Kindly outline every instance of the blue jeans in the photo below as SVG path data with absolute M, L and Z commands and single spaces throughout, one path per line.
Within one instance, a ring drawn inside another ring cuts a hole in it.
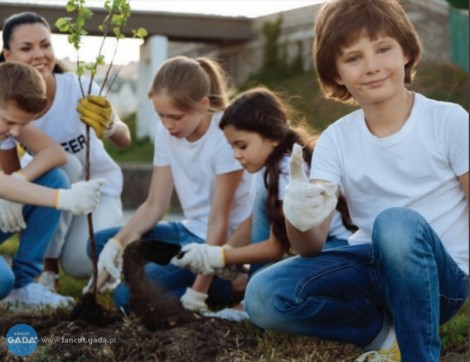
M 267 214 L 266 201 L 268 194 L 267 190 L 264 188 L 257 191 L 253 208 L 252 215 L 251 243 L 257 243 L 268 239 L 270 235 L 270 222 Z M 324 250 L 330 249 L 342 246 L 348 245 L 347 240 L 341 239 L 334 237 L 328 237 L 324 247 Z M 250 270 L 248 278 L 251 279 L 254 273 L 271 263 L 254 263 L 250 265 Z
M 12 287 L 17 288 L 23 287 L 33 282 L 35 277 L 39 275 L 43 269 L 43 260 L 46 250 L 58 224 L 60 215 L 60 211 L 53 208 L 31 205 L 27 204 L 23 206 L 23 215 L 27 228 L 23 230 L 19 234 L 19 247 L 17 252 L 13 259 L 11 271 L 7 263 L 1 257 L 0 268 L 0 299 L 4 298 L 11 291 Z M 35 184 L 52 188 L 68 188 L 69 186 L 65 173 L 57 168 L 49 171 L 32 182 Z M 4 233 L 0 231 L 0 243 L 2 243 L 13 235 L 13 233 Z
M 267 213 L 266 206 L 267 190 L 264 188 L 257 191 L 253 207 L 252 216 L 251 239 L 251 243 L 256 243 L 264 241 L 268 239 L 270 234 L 270 224 Z M 264 263 L 254 263 L 250 265 L 250 269 L 248 277 L 250 280 L 255 272 L 270 264 Z
M 453 317 L 462 306 L 468 295 L 468 278 L 447 253 L 438 237 L 422 216 L 411 210 L 403 208 L 392 208 L 381 213 L 374 222 L 372 243 L 338 248 L 325 251 L 314 257 L 294 257 L 275 264 L 257 273 L 249 282 L 245 296 L 245 306 L 252 321 L 260 327 L 332 340 L 352 343 L 367 349 L 376 349 L 383 342 L 390 323 L 394 325 L 403 362 L 427 361 L 438 361 L 440 352 L 439 326 Z
M 179 298 L 183 295 L 186 289 L 192 285 L 195 279 L 196 275 L 184 268 L 180 268 L 171 264 L 163 265 L 150 262 L 145 265 L 147 275 L 154 283 L 174 297 Z M 142 236 L 142 240 L 158 240 L 183 246 L 193 242 L 200 243 L 204 243 L 204 240 L 191 233 L 185 228 L 181 222 L 160 222 Z M 232 286 L 230 281 L 214 278 L 208 291 L 208 303 L 229 303 L 232 297 Z M 119 309 L 123 308 L 128 314 L 130 310 L 129 305 L 130 292 L 127 285 L 123 282 L 116 287 L 113 297 L 115 305 Z M 116 227 L 103 230 L 99 232 L 95 233 L 96 250 L 98 256 L 108 240 L 118 233 L 120 227 Z

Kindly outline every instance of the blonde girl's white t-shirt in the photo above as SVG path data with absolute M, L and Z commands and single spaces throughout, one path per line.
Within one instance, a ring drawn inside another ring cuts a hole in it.
M 370 242 L 373 222 L 381 211 L 393 207 L 405 207 L 415 210 L 424 217 L 440 238 L 448 253 L 464 272 L 468 273 L 469 251 L 469 217 L 468 202 L 457 177 L 469 172 L 469 124 L 468 113 L 459 105 L 429 99 L 416 93 L 414 103 L 410 116 L 400 131 L 388 137 L 378 138 L 371 134 L 367 127 L 362 110 L 355 111 L 332 124 L 321 136 L 316 146 L 313 158 L 310 178 L 328 180 L 339 185 L 346 197 L 352 220 L 360 229 L 349 239 L 350 244 Z
M 289 169 L 290 155 L 285 155 L 281 160 L 279 166 L 278 196 L 278 200 L 283 201 L 285 196 L 285 189 L 289 182 L 290 178 L 289 173 Z M 346 240 L 351 236 L 351 232 L 345 228 L 341 218 L 341 214 L 336 210 L 334 213 L 330 226 L 329 235 L 339 239 Z M 256 190 L 267 189 L 264 182 L 264 178 L 265 166 L 255 174 L 256 180 Z M 307 177 L 309 174 L 309 166 L 304 161 L 303 167 L 304 171 Z
M 215 113 L 205 134 L 195 142 L 189 142 L 186 138 L 181 139 L 171 136 L 160 121 L 157 126 L 155 140 L 154 167 L 170 166 L 177 195 L 183 210 L 184 218 L 183 223 L 188 230 L 199 237 L 205 239 L 207 235 L 207 229 L 217 176 L 242 169 L 241 165 L 234 157 L 233 151 L 219 127 L 221 113 Z M 229 236 L 233 233 L 237 226 L 251 215 L 254 198 L 254 185 L 251 175 L 245 171 L 242 180 L 237 188 L 230 214 Z
M 80 89 L 78 78 L 74 73 L 66 73 L 64 74 L 55 74 L 56 82 L 56 94 L 52 105 L 46 114 L 31 123 L 33 125 L 41 129 L 63 147 L 65 151 L 74 155 L 79 159 L 83 166 L 85 166 L 86 144 L 86 126 L 80 119 L 77 111 L 78 101 L 82 96 Z M 107 184 L 102 187 L 102 193 L 114 196 L 120 196 L 123 184 L 123 176 L 120 168 L 107 152 L 102 141 L 96 135 L 93 129 L 90 127 L 90 179 L 96 179 L 101 178 L 107 180 Z M 83 86 L 86 93 L 90 82 L 90 79 L 82 76 Z M 25 164 L 31 161 L 32 155 L 25 154 L 21 162 Z M 98 86 L 93 83 L 91 94 L 98 94 L 99 90 Z

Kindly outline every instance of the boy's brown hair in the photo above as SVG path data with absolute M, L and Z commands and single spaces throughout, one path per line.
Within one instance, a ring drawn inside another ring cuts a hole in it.
M 344 85 L 339 84 L 334 80 L 339 78 L 336 66 L 336 62 L 341 53 L 343 48 L 350 45 L 360 38 L 364 30 L 370 38 L 374 40 L 383 35 L 391 37 L 398 41 L 405 55 L 409 60 L 405 67 L 405 84 L 411 84 L 416 71 L 416 66 L 420 58 L 421 48 L 419 37 L 401 5 L 395 0 L 328 0 L 320 9 L 315 18 L 314 33 L 313 56 L 319 83 L 326 98 L 330 98 L 347 103 L 354 103 L 354 99 Z
M 12 61 L 0 63 L 0 107 L 4 107 L 8 102 L 14 102 L 16 106 L 26 112 L 33 114 L 37 114 L 43 111 L 47 107 L 46 87 L 43 79 L 41 75 L 36 69 L 29 65 L 23 63 Z

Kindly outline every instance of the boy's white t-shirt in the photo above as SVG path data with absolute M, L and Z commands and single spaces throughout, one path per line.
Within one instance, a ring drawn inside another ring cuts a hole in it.
M 52 105 L 46 114 L 30 123 L 41 129 L 63 147 L 66 152 L 73 154 L 79 159 L 83 166 L 85 166 L 86 144 L 86 126 L 80 119 L 77 111 L 78 101 L 82 96 L 77 76 L 72 73 L 67 73 L 63 74 L 55 74 L 56 82 L 56 94 Z M 96 135 L 92 127 L 90 130 L 90 178 L 95 179 L 102 178 L 107 180 L 107 184 L 101 188 L 103 193 L 115 196 L 120 196 L 123 184 L 123 176 L 120 168 L 107 152 L 102 141 Z M 0 143 L 0 149 L 10 149 L 16 147 L 16 140 L 12 139 L 8 139 Z M 26 153 L 21 160 L 24 166 L 32 160 L 33 155 Z M 88 89 L 90 78 L 82 77 L 83 84 L 85 91 Z M 99 90 L 97 85 L 93 83 L 92 94 L 98 94 Z
M 217 176 L 242 169 L 241 165 L 235 158 L 232 149 L 219 126 L 222 113 L 215 113 L 205 134 L 199 139 L 193 142 L 171 136 L 161 123 L 157 124 L 155 140 L 154 167 L 170 166 L 177 195 L 183 210 L 184 218 L 183 223 L 188 230 L 204 240 L 207 236 L 207 229 L 212 203 L 213 194 Z M 255 193 L 251 175 L 245 171 L 234 198 L 230 216 L 229 237 L 240 223 L 247 219 L 252 211 Z
M 283 201 L 285 196 L 285 189 L 288 184 L 290 179 L 289 172 L 289 164 L 291 156 L 286 154 L 281 160 L 279 166 L 278 194 L 278 200 Z M 339 239 L 346 240 L 351 236 L 351 232 L 345 228 L 341 218 L 341 214 L 336 210 L 334 213 L 330 226 L 329 235 Z M 256 190 L 266 189 L 264 179 L 265 167 L 264 167 L 256 173 Z M 309 174 L 309 167 L 304 161 L 303 168 L 307 177 Z
M 350 244 L 357 244 L 371 241 L 372 225 L 380 211 L 393 207 L 405 207 L 415 210 L 425 218 L 440 238 L 446 250 L 463 271 L 468 274 L 469 248 L 469 217 L 468 202 L 457 177 L 469 171 L 469 123 L 468 114 L 460 105 L 428 99 L 416 93 L 411 115 L 400 131 L 388 137 L 378 138 L 371 134 L 365 122 L 363 110 L 358 110 L 344 117 L 328 127 L 318 140 L 313 157 L 310 178 L 327 180 L 338 184 L 346 197 L 352 220 L 360 229 L 349 239 Z

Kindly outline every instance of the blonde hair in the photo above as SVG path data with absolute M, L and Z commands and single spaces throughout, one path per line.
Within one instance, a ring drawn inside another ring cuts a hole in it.
M 186 111 L 195 109 L 196 105 L 206 96 L 210 100 L 210 112 L 221 111 L 227 107 L 228 103 L 226 76 L 220 65 L 216 61 L 202 57 L 194 59 L 184 56 L 179 56 L 169 59 L 163 63 L 154 76 L 148 95 L 149 98 L 161 93 L 164 93 L 171 97 L 176 107 Z
M 411 84 L 415 74 L 417 64 L 420 58 L 421 46 L 418 35 L 401 5 L 395 0 L 329 0 L 323 4 L 316 16 L 314 30 L 313 56 L 320 86 L 326 98 L 331 98 L 346 103 L 353 103 L 354 99 L 345 86 L 336 82 L 339 76 L 336 66 L 336 62 L 343 49 L 353 43 L 361 36 L 364 30 L 371 39 L 375 39 L 381 35 L 385 35 L 394 38 L 400 45 L 404 54 L 409 60 L 405 67 L 405 84 Z
M 38 71 L 30 65 L 14 61 L 0 62 L 0 106 L 4 107 L 8 102 L 14 102 L 16 106 L 26 112 L 33 114 L 37 114 L 43 111 L 47 105 L 46 88 L 44 80 Z

